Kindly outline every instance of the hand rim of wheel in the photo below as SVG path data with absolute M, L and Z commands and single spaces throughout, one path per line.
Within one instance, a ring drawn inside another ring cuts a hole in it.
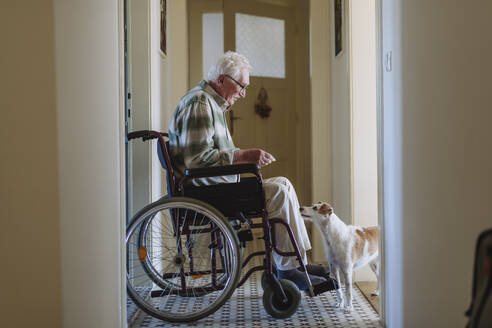
M 194 199 L 183 197 L 175 197 L 171 198 L 165 198 L 150 204 L 145 207 L 136 214 L 128 227 L 125 241 L 128 249 L 128 242 L 138 226 L 147 218 L 154 213 L 169 208 L 192 208 L 214 219 L 214 223 L 223 231 L 228 231 L 233 234 L 225 234 L 228 248 L 232 250 L 236 250 L 236 256 L 232 256 L 231 275 L 229 279 L 233 279 L 214 302 L 213 312 L 211 307 L 193 313 L 192 315 L 188 314 L 181 314 L 173 312 L 171 316 L 164 316 L 161 311 L 157 312 L 135 291 L 129 281 L 128 272 L 127 273 L 127 289 L 130 296 L 135 302 L 142 306 L 144 311 L 155 317 L 172 322 L 183 322 L 194 321 L 204 317 L 214 312 L 223 305 L 234 291 L 239 280 L 241 269 L 241 262 L 239 248 L 239 243 L 233 230 L 225 218 L 219 211 L 208 204 Z

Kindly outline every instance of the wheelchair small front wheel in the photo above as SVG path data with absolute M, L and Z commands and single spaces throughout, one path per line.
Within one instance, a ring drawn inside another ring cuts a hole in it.
M 283 319 L 291 317 L 296 311 L 300 303 L 301 297 L 301 293 L 298 288 L 294 283 L 290 281 L 285 279 L 278 280 L 279 281 L 287 298 L 287 302 L 283 303 L 280 296 L 276 293 L 273 286 L 267 285 L 264 291 L 263 298 L 263 304 L 266 311 L 269 314 L 273 317 L 279 319 Z
M 228 222 L 220 212 L 208 204 L 194 199 L 182 197 L 162 199 L 147 206 L 137 213 L 127 229 L 126 243 L 127 247 L 127 293 L 142 310 L 159 319 L 171 322 L 192 322 L 212 314 L 224 304 L 235 290 L 241 273 L 241 257 L 238 237 Z

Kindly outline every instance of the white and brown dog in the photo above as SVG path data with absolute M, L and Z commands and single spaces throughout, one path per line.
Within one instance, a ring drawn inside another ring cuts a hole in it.
M 325 252 L 330 268 L 340 286 L 340 271 L 343 276 L 345 283 L 345 300 L 341 288 L 337 290 L 338 299 L 337 306 L 343 307 L 348 311 L 353 310 L 352 299 L 352 279 L 353 271 L 369 263 L 378 280 L 378 286 L 376 290 L 371 293 L 374 295 L 379 295 L 379 282 L 378 227 L 363 228 L 358 226 L 347 225 L 333 212 L 333 208 L 329 204 L 320 202 L 310 207 L 301 207 L 300 211 L 305 221 L 314 222 L 320 231 L 324 242 Z

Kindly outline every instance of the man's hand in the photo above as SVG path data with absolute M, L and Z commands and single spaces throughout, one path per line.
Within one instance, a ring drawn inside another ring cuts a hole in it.
M 265 151 L 261 149 L 246 149 L 242 150 L 238 150 L 234 152 L 233 164 L 248 163 L 253 163 L 257 164 L 261 166 L 265 166 L 275 161 L 275 159 L 272 155 Z

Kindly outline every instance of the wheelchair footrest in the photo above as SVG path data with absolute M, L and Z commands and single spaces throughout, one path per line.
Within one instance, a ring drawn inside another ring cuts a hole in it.
M 328 280 L 313 286 L 314 296 L 316 296 L 328 291 L 335 290 L 339 288 L 339 285 L 336 280 L 332 279 L 333 278 L 328 278 Z M 309 294 L 308 291 L 307 294 Z

